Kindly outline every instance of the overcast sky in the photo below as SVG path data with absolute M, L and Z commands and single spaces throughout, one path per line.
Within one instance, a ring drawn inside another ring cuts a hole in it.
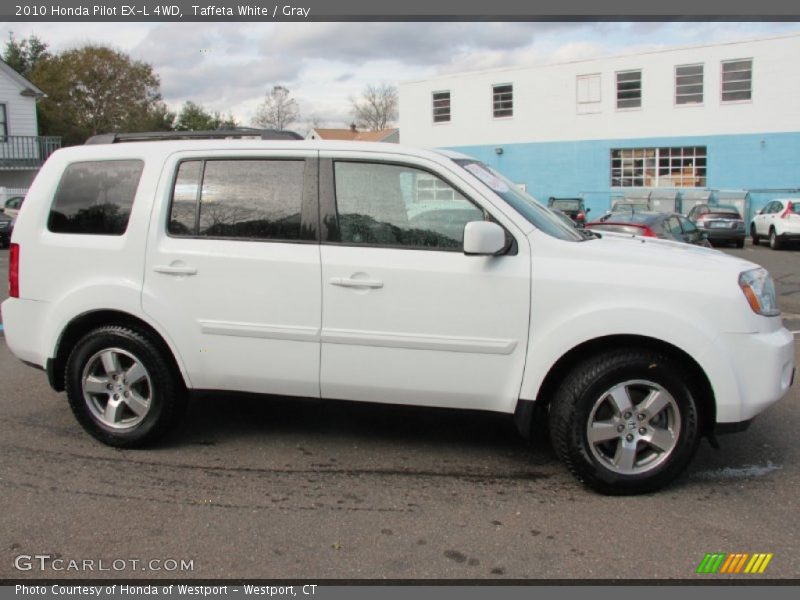
M 91 42 L 108 45 L 151 64 L 160 78 L 163 98 L 175 110 L 187 99 L 224 114 L 231 113 L 243 124 L 249 124 L 256 107 L 275 84 L 287 86 L 300 105 L 301 121 L 293 127 L 302 133 L 312 117 L 329 127 L 341 127 L 350 122 L 349 100 L 370 83 L 396 84 L 438 74 L 517 65 L 529 65 L 614 55 L 674 46 L 692 45 L 799 32 L 799 23 L 154 23 L 0 23 L 2 41 L 13 31 L 19 39 L 35 34 L 57 52 Z

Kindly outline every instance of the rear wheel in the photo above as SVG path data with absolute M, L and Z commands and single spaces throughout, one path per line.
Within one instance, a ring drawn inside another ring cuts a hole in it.
M 550 414 L 550 426 L 553 445 L 557 453 L 576 478 L 596 490 L 608 494 L 633 494 L 654 491 L 669 483 L 685 469 L 696 451 L 700 437 L 699 413 L 688 384 L 689 375 L 681 364 L 668 356 L 646 349 L 631 349 L 610 351 L 591 358 L 576 367 L 565 379 L 554 399 Z
M 774 228 L 771 228 L 769 234 L 769 245 L 772 250 L 780 250 L 782 247 L 782 243 L 779 237 L 778 237 Z
M 756 229 L 755 224 L 751 224 L 750 230 L 750 234 L 752 241 L 753 245 L 758 245 L 760 240 L 760 238 L 756 231 Z
M 106 326 L 91 331 L 78 342 L 67 360 L 65 386 L 71 408 L 77 419 L 87 432 L 105 444 L 120 447 L 137 447 L 153 442 L 165 434 L 182 415 L 186 400 L 185 390 L 163 352 L 145 336 L 132 329 L 116 326 Z
M 735 243 L 735 247 L 740 249 L 745 247 L 745 240 L 743 239 L 740 240 L 737 240 Z

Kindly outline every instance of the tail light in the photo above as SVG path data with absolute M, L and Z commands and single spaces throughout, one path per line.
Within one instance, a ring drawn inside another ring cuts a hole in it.
M 19 255 L 20 249 L 17 243 L 10 244 L 9 259 L 9 296 L 13 298 L 19 298 Z
M 649 227 L 645 226 L 641 229 L 643 229 L 643 237 L 658 237 L 654 231 Z
M 577 213 L 577 220 L 580 221 L 584 221 L 585 219 L 585 213 L 582 211 L 581 211 Z
M 785 210 L 781 216 L 781 218 L 788 218 L 793 212 L 793 204 L 791 201 L 787 201 L 787 206 Z

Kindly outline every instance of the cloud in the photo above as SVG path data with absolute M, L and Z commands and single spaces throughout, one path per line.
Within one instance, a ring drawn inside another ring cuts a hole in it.
M 301 106 L 303 119 L 315 114 L 333 127 L 349 123 L 349 97 L 357 96 L 370 83 L 391 83 L 426 78 L 437 74 L 577 60 L 627 53 L 668 46 L 703 44 L 797 31 L 798 23 L 628 22 L 599 22 L 543 23 L 530 22 L 298 23 L 8 23 L 0 25 L 0 38 L 5 39 L 11 30 L 19 39 L 35 33 L 56 52 L 90 42 L 110 45 L 152 65 L 161 80 L 163 97 L 175 109 L 188 100 L 199 102 L 211 110 L 230 112 L 246 124 L 267 90 L 276 84 L 287 85 Z

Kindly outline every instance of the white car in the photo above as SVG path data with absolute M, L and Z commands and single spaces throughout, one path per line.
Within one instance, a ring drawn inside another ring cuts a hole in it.
M 31 188 L 13 234 L 10 258 L 10 298 L 2 304 L 6 340 L 15 356 L 46 371 L 52 388 L 65 391 L 76 418 L 93 437 L 116 447 L 142 446 L 162 436 L 180 415 L 192 390 L 214 390 L 496 411 L 513 415 L 522 433 L 530 434 L 534 418 L 548 419 L 555 450 L 578 479 L 605 493 L 637 493 L 661 488 L 685 469 L 703 436 L 739 429 L 786 393 L 794 377 L 794 337 L 782 326 L 771 277 L 758 265 L 711 250 L 656 240 L 579 233 L 491 168 L 467 156 L 385 144 L 312 141 L 171 140 L 89 145 L 58 150 L 46 161 Z M 465 224 L 456 230 L 451 219 L 421 217 L 420 206 L 436 190 L 436 211 L 445 201 Z
M 770 248 L 777 250 L 783 247 L 784 242 L 791 241 L 800 241 L 800 199 L 776 199 L 766 204 L 754 217 L 751 223 L 750 232 L 753 244 L 758 244 L 762 238 L 768 239 Z

